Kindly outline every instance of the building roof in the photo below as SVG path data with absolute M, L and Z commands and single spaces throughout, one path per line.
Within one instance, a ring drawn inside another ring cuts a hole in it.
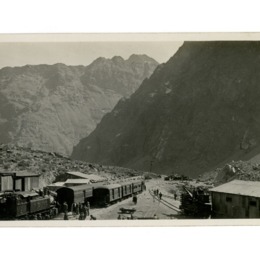
M 9 176 L 24 177 L 36 177 L 40 176 L 40 174 L 31 172 L 23 171 L 18 171 L 14 172 L 0 172 L 0 176 Z
M 107 179 L 98 175 L 92 174 L 86 174 L 79 172 L 66 172 L 70 175 L 72 175 L 80 178 L 87 179 L 93 182 L 97 182 L 106 180 Z
M 234 194 L 246 196 L 256 197 L 260 197 L 260 182 L 248 181 L 236 180 L 232 180 L 234 181 L 229 182 L 214 188 L 210 189 L 211 192 L 217 192 L 221 193 Z
M 15 174 L 15 172 L 0 172 L 0 176 L 14 176 Z
M 90 180 L 86 179 L 67 179 L 65 182 L 65 184 L 85 184 L 90 183 Z
M 87 179 L 87 174 L 86 174 L 79 172 L 75 172 L 69 171 L 71 172 L 67 172 L 67 174 L 78 177 L 82 178 Z
M 31 172 L 23 171 L 17 171 L 16 173 L 16 177 L 36 177 L 40 176 L 40 174 Z

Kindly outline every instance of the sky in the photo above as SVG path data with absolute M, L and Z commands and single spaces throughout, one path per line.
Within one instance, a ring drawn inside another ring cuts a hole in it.
M 174 55 L 174 54 L 183 43 L 179 41 L 169 42 L 155 42 L 151 41 L 147 42 L 138 42 L 131 42 L 55 42 L 22 42 L 0 43 L 0 68 L 8 66 L 12 67 L 17 66 L 44 64 L 48 64 L 63 63 L 67 65 L 89 65 L 91 62 L 99 57 L 111 58 L 114 56 L 120 56 L 127 60 L 131 54 L 146 54 L 161 63 L 168 61 L 170 57 Z

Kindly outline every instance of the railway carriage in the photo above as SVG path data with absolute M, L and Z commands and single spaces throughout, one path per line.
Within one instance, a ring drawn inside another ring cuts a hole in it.
M 143 181 L 139 180 L 135 180 L 137 181 L 133 181 L 132 184 L 132 191 L 133 195 L 135 193 L 141 193 L 143 189 Z
M 123 183 L 121 184 L 122 196 L 124 198 L 131 196 L 132 194 L 133 187 L 132 186 L 132 182 L 125 182 L 127 183 Z
M 107 205 L 115 202 L 121 199 L 122 197 L 122 186 L 119 184 L 108 184 L 110 185 L 97 186 L 94 188 L 93 193 L 93 202 L 98 205 L 102 206 L 103 205 Z
M 79 203 L 83 203 L 87 201 L 85 200 L 91 199 L 93 195 L 93 188 L 91 185 L 87 184 L 88 185 L 83 185 L 68 187 L 64 187 L 60 188 L 56 191 L 57 193 L 57 200 L 61 205 L 65 202 L 67 202 L 69 210 L 71 210 L 72 203 L 74 202 Z

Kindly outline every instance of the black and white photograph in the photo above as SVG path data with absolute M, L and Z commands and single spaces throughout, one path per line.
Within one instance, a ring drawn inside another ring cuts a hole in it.
M 42 223 L 57 225 L 127 225 L 163 224 L 173 226 L 192 220 L 210 224 L 217 220 L 244 219 L 259 219 L 260 213 L 260 36 L 250 38 L 232 37 L 232 34 L 212 35 L 207 39 L 207 34 L 141 34 L 106 34 L 60 35 L 56 37 L 45 35 L 1 35 L 0 42 L 0 220 L 1 226 L 16 221 L 38 226 Z

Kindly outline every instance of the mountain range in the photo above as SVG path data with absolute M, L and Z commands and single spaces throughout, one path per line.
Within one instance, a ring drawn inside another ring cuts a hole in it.
M 40 150 L 52 152 L 56 152 L 66 155 L 70 155 L 74 146 L 78 143 L 80 139 L 92 132 L 105 114 L 111 111 L 116 104 L 121 98 L 130 96 L 139 86 L 144 79 L 150 76 L 158 64 L 155 60 L 145 55 L 133 55 L 126 60 L 118 56 L 108 59 L 100 57 L 87 66 L 68 66 L 64 64 L 44 65 L 28 65 L 21 67 L 6 67 L 0 70 L 0 143 L 8 143 Z
M 94 131 L 80 142 L 73 150 L 72 158 L 110 165 L 115 165 L 167 174 L 177 173 L 191 176 L 195 176 L 211 170 L 232 160 L 246 160 L 257 157 L 260 151 L 260 42 L 234 41 L 213 41 L 209 42 L 185 42 L 167 63 L 159 65 L 149 79 L 145 79 L 141 85 L 131 97 L 120 100 L 113 110 L 105 115 Z

